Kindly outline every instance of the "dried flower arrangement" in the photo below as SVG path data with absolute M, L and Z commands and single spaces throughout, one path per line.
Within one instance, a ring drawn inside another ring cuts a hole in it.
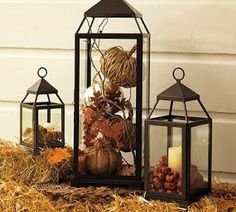
M 83 117 L 83 127 L 84 133 L 83 137 L 86 148 L 80 152 L 81 158 L 81 162 L 84 168 L 83 172 L 87 172 L 95 174 L 111 174 L 117 172 L 122 167 L 122 156 L 120 151 L 128 152 L 132 151 L 134 156 L 135 142 L 135 126 L 132 122 L 132 117 L 133 113 L 130 101 L 120 97 L 122 96 L 118 86 L 110 83 L 105 86 L 107 87 L 103 95 L 101 91 L 95 92 L 93 97 L 90 98 L 90 104 L 83 107 L 82 111 Z M 127 110 L 129 115 L 126 119 L 124 110 Z M 122 111 L 124 116 L 117 114 L 120 110 Z M 108 154 L 109 160 L 104 160 Z
M 41 125 L 40 124 L 38 128 L 39 132 L 39 145 L 42 146 L 48 146 L 57 144 L 62 142 L 62 133 L 61 131 L 53 130 L 49 130 L 45 127 Z M 35 142 L 33 141 L 34 137 L 34 133 L 32 128 L 26 128 L 24 132 L 23 133 L 23 142 L 27 144 L 31 145 Z

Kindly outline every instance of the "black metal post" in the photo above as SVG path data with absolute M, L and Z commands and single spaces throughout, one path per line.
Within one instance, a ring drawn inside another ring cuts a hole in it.
M 212 177 L 212 119 L 210 119 L 209 127 L 208 148 L 208 191 L 211 192 L 212 186 L 212 179 L 211 181 Z
M 185 192 L 185 198 L 188 202 L 190 199 L 190 195 L 191 183 L 191 174 L 190 170 L 191 166 L 191 129 L 189 125 L 187 123 L 186 125 L 185 132 L 186 136 L 185 139 L 186 143 L 186 147 L 184 151 L 184 155 L 186 155 L 184 159 L 185 164 L 184 162 L 185 168 L 184 166 L 185 174 L 185 180 L 186 180 L 184 184 Z
M 142 78 L 143 72 L 142 74 L 143 66 L 142 68 L 143 60 L 143 38 L 141 34 L 137 39 L 137 61 L 136 80 L 136 140 L 137 144 L 136 148 L 136 159 L 135 163 L 136 167 L 136 177 L 137 175 L 138 179 L 141 179 L 142 167 L 142 156 L 141 158 L 142 152 L 142 117 L 142 92 L 143 92 L 142 87 Z
M 63 147 L 65 144 L 65 105 L 62 105 L 61 112 L 61 125 L 62 135 L 63 135 L 62 139 Z
M 78 35 L 76 33 L 75 35 L 75 79 L 74 102 L 74 146 L 73 163 L 74 177 L 77 178 L 78 176 L 78 166 L 79 160 L 78 156 L 79 140 L 79 111 L 80 105 L 79 101 L 80 97 L 79 89 L 80 83 L 80 72 L 79 74 L 80 66 L 80 39 Z
M 50 123 L 51 121 L 51 109 L 47 109 L 47 122 Z M 50 97 L 49 94 L 47 94 L 48 102 L 51 103 Z
M 39 138 L 38 123 L 38 110 L 36 106 L 34 106 L 33 109 L 33 118 L 32 116 L 33 122 L 32 121 L 33 125 L 33 131 L 34 137 L 33 142 L 34 140 L 33 149 L 33 153 L 34 155 L 38 154 L 39 150 L 38 148 L 39 148 L 38 144 L 39 142 Z
M 92 57 L 91 59 L 92 55 L 91 42 L 91 38 L 88 38 L 87 41 L 87 50 L 86 48 L 87 56 L 87 67 L 86 71 L 87 70 L 86 81 L 87 89 L 90 85 L 91 87 L 91 63 Z
M 148 122 L 146 120 L 145 123 L 145 137 L 144 142 L 145 140 L 144 147 L 144 179 L 148 179 L 144 181 L 144 187 L 145 191 L 148 191 L 149 189 L 149 179 L 148 181 L 149 177 L 150 161 L 150 126 Z

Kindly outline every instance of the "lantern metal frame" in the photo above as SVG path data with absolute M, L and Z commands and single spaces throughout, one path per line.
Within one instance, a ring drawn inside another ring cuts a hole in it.
M 148 84 L 147 93 L 149 94 L 150 77 L 149 78 L 150 66 L 150 33 L 145 23 L 142 18 L 142 14 L 136 10 L 124 0 L 101 0 L 100 2 L 84 13 L 84 17 L 75 35 L 75 79 L 74 102 L 74 142 L 73 177 L 72 183 L 74 186 L 93 185 L 130 186 L 128 187 L 143 188 L 142 163 L 142 130 L 143 122 L 142 118 L 143 112 L 142 110 L 143 98 L 143 38 L 147 39 L 148 44 L 147 59 L 148 66 L 146 67 Z M 121 40 L 119 39 L 135 40 L 137 45 L 136 56 L 137 63 L 136 76 L 136 98 L 136 109 L 136 161 L 134 162 L 136 170 L 135 172 L 135 176 L 122 176 L 100 175 L 102 176 L 94 175 L 84 175 L 80 174 L 78 169 L 79 159 L 79 132 L 80 126 L 79 119 L 80 107 L 79 103 L 80 99 L 80 62 L 81 58 L 80 53 L 80 45 L 83 38 L 87 40 L 86 58 L 87 62 L 86 67 L 86 83 L 87 89 L 91 84 L 92 77 L 91 74 L 91 61 L 90 54 L 92 50 L 91 44 L 94 39 L 109 40 L 114 39 Z M 105 33 L 101 32 L 93 33 L 91 31 L 93 25 L 96 18 L 108 18 L 125 19 L 129 18 L 133 19 L 139 32 L 137 33 Z M 87 33 L 81 33 L 80 30 L 89 17 L 91 20 Z M 149 95 L 146 98 L 149 108 Z M 142 31 L 140 24 L 142 24 L 142 28 L 146 31 Z
M 148 199 L 159 199 L 167 201 L 174 201 L 180 204 L 180 206 L 185 207 L 185 208 L 194 201 L 201 196 L 207 194 L 211 192 L 212 168 L 212 120 L 210 116 L 201 101 L 200 96 L 182 84 L 181 81 L 184 78 L 185 74 L 183 69 L 179 67 L 173 70 L 173 75 L 177 82 L 177 83 L 168 89 L 157 96 L 156 102 L 149 116 L 145 121 L 145 133 L 144 162 L 144 179 L 145 197 Z M 172 128 L 177 127 L 182 129 L 182 171 L 183 195 L 174 194 L 170 194 L 165 192 L 151 191 L 149 187 L 150 156 L 150 126 L 163 126 L 167 127 L 167 150 L 171 143 Z M 209 129 L 208 140 L 208 168 L 207 172 L 208 182 L 207 188 L 199 190 L 199 191 L 193 194 L 190 193 L 190 182 L 191 174 L 190 176 L 191 162 L 191 129 L 194 127 L 201 126 L 204 125 L 208 125 Z M 195 100 L 198 102 L 202 109 L 206 117 L 196 117 L 188 116 L 188 113 L 186 103 Z M 160 100 L 170 101 L 169 114 L 161 116 L 153 117 L 152 116 Z M 172 115 L 173 105 L 174 101 L 178 102 L 182 102 L 184 107 L 184 116 L 178 115 Z M 181 70 L 183 74 L 182 78 L 178 79 L 175 75 L 175 71 Z M 178 93 L 177 87 L 179 87 L 181 92 Z
M 43 67 L 40 67 L 37 72 L 38 75 L 41 79 L 37 82 L 30 88 L 27 91 L 27 93 L 23 99 L 20 104 L 20 145 L 24 146 L 31 152 L 35 155 L 39 154 L 40 150 L 46 146 L 43 144 L 39 144 L 39 111 L 46 110 L 47 110 L 47 122 L 51 122 L 51 110 L 56 109 L 60 109 L 61 113 L 61 128 L 62 138 L 60 143 L 52 144 L 51 144 L 46 147 L 63 147 L 65 144 L 65 107 L 64 103 L 58 94 L 58 91 L 43 78 L 46 77 L 47 73 L 47 69 Z M 23 108 L 31 109 L 32 113 L 32 123 L 33 139 L 33 145 L 26 144 L 22 139 L 23 121 Z M 41 95 L 46 95 L 48 101 L 41 102 L 37 102 L 38 98 Z M 58 99 L 60 103 L 58 103 L 52 102 L 50 96 L 51 94 L 55 94 Z M 30 94 L 36 95 L 35 96 L 35 100 L 32 102 L 26 102 L 27 98 Z M 42 69 L 46 73 L 42 74 Z M 41 75 L 40 73 L 41 70 Z

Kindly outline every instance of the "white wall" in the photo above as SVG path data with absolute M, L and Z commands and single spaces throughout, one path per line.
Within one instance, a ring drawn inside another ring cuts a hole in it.
M 236 0 L 127 0 L 141 12 L 152 34 L 152 53 L 151 57 L 152 89 L 152 94 L 155 95 L 173 83 L 170 72 L 177 66 L 183 67 L 186 71 L 186 78 L 185 83 L 200 94 L 204 104 L 214 119 L 213 152 L 213 169 L 217 171 L 236 172 L 236 166 L 232 164 L 236 159 L 236 141 L 235 137 L 236 123 L 236 31 L 235 25 L 236 13 Z M 19 136 L 19 103 L 25 94 L 27 88 L 37 80 L 36 71 L 38 67 L 43 66 L 47 67 L 49 71 L 47 79 L 57 88 L 66 104 L 66 141 L 71 144 L 73 140 L 73 123 L 72 114 L 74 63 L 73 53 L 74 39 L 74 34 L 82 18 L 84 11 L 98 1 L 91 0 L 6 0 L 0 2 L 0 115 L 0 137 L 16 141 Z

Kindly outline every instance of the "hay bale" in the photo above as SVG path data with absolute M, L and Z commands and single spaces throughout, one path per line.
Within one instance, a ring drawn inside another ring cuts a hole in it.
M 226 182 L 222 182 L 218 179 L 215 176 L 213 179 L 213 184 L 212 182 L 213 189 L 212 187 L 213 194 L 215 197 L 219 197 L 224 196 L 226 200 L 227 199 L 236 199 L 236 184 L 231 184 Z
M 40 211 L 45 212 L 49 211 L 56 212 L 75 212 L 79 211 L 84 212 L 90 211 L 91 212 L 108 212 L 112 211 L 119 212 L 127 212 L 131 211 L 140 212 L 146 211 L 151 212 L 174 212 L 180 211 L 177 204 L 158 201 L 146 201 L 139 196 L 130 194 L 131 190 L 119 189 L 117 188 L 113 189 L 105 187 L 100 187 L 74 188 L 67 185 L 40 185 L 28 186 L 23 183 L 19 183 L 10 181 L 6 182 L 0 183 L 0 211 L 12 212 L 15 211 Z M 195 203 L 189 207 L 189 212 L 199 212 L 232 211 L 236 211 L 236 200 L 229 200 L 218 197 L 209 196 L 201 199 L 199 202 Z M 124 195 L 123 197 L 119 195 Z
M 140 190 L 133 190 L 125 188 L 111 188 L 103 186 L 99 187 L 90 186 L 88 187 L 81 187 L 77 188 L 69 186 L 66 184 L 55 185 L 49 184 L 41 184 L 39 185 L 34 185 L 33 187 L 40 192 L 54 200 L 64 199 L 65 201 L 69 201 L 69 203 L 73 202 L 78 201 L 82 203 L 89 202 L 92 204 L 100 203 L 98 204 L 104 205 L 108 204 L 113 201 L 114 201 L 114 195 L 118 195 L 122 197 L 124 197 L 132 195 L 140 195 L 144 192 Z
M 80 188 L 75 188 L 65 185 L 41 184 L 47 182 L 53 183 L 57 181 L 61 172 L 71 175 L 72 153 L 71 148 L 65 149 L 48 149 L 43 151 L 41 155 L 35 156 L 31 155 L 28 151 L 18 145 L 6 141 L 0 140 L 0 211 L 5 211 L 9 212 L 18 211 L 40 211 L 45 212 L 49 211 L 62 212 L 70 211 L 93 212 L 99 211 L 107 212 L 114 211 L 119 212 L 134 211 L 138 212 L 145 211 L 156 212 L 174 211 L 179 211 L 177 204 L 158 201 L 152 201 L 148 202 L 139 197 L 141 191 L 136 191 L 119 188 L 96 187 Z M 189 207 L 189 212 L 195 212 L 236 211 L 236 185 L 227 183 L 223 183 L 214 178 L 213 187 L 213 194 L 203 198 Z
M 15 211 L 40 211 L 44 212 L 55 211 L 55 209 L 53 205 L 49 199 L 44 195 L 36 190 L 25 185 L 21 183 L 20 184 L 16 182 L 12 181 L 8 181 L 10 182 L 5 182 L 1 184 L 0 185 L 0 211 L 12 212 Z
M 204 212 L 231 211 L 236 211 L 236 184 L 232 184 L 224 182 L 222 182 L 214 176 L 212 186 L 213 186 L 211 194 L 202 198 L 197 202 L 196 202 L 189 206 L 189 211 L 192 212 L 198 211 L 200 212 Z
M 19 182 L 23 182 L 27 184 L 37 184 L 50 182 L 54 182 L 58 181 L 58 177 L 59 175 L 58 171 L 55 166 L 51 164 L 46 160 L 45 161 L 45 156 L 40 155 L 34 156 L 29 152 L 22 147 L 11 142 L 0 140 L 0 180 L 5 181 L 9 181 L 13 180 Z
M 105 207 L 105 212 L 113 211 L 120 212 L 127 212 L 131 211 L 140 212 L 146 211 L 159 212 L 169 212 L 169 211 L 173 212 L 177 212 L 181 211 L 178 209 L 178 204 L 172 203 L 168 203 L 160 201 L 151 201 L 149 202 L 144 200 L 144 199 L 139 196 L 133 195 L 135 196 L 129 196 L 125 198 L 123 198 L 117 195 L 113 195 L 115 200 Z

